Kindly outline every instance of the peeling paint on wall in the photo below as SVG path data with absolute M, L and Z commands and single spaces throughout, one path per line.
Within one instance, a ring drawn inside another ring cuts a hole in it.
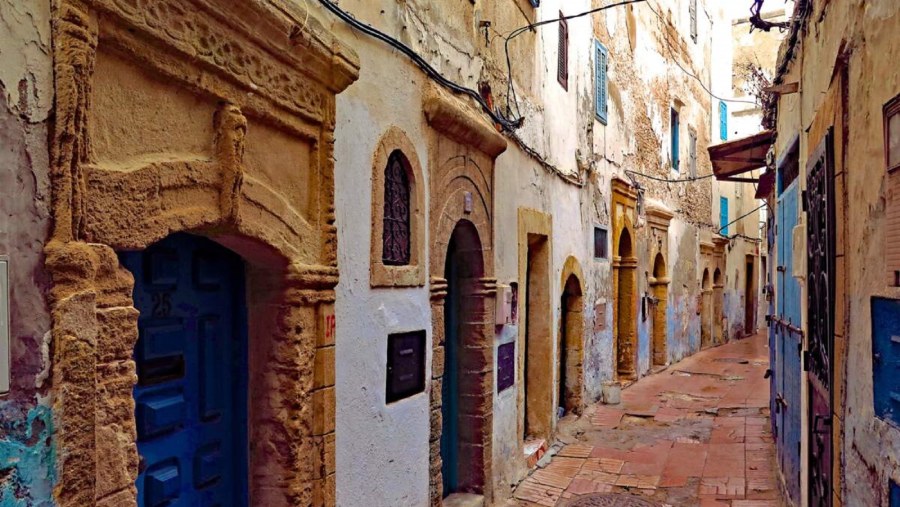
M 48 121 L 53 103 L 52 63 L 50 53 L 50 1 L 21 2 L 17 0 L 0 0 L 0 147 L 0 188 L 4 188 L 4 197 L 0 205 L 0 255 L 10 256 L 11 391 L 0 403 L 0 507 L 54 505 L 53 490 L 56 478 L 56 460 L 52 417 L 45 382 L 49 372 L 50 320 L 46 299 L 49 281 L 43 270 L 43 251 L 49 225 L 49 186 Z
M 0 475 L 0 507 L 29 506 L 40 507 L 53 505 L 52 489 L 56 481 L 55 465 L 56 457 L 53 435 L 53 420 L 50 408 L 44 405 L 40 405 L 29 411 L 24 419 L 19 414 L 10 413 L 16 410 L 8 404 L 0 409 Z

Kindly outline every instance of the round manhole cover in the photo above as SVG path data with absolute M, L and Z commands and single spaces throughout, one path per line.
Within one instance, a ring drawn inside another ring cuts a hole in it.
M 627 494 L 605 493 L 592 494 L 584 495 L 574 498 L 564 505 L 566 507 L 659 507 L 659 504 L 637 497 Z

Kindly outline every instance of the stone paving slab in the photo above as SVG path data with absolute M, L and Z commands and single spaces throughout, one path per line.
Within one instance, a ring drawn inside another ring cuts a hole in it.
M 776 476 L 775 453 L 768 411 L 768 381 L 762 378 L 769 363 L 765 336 L 759 335 L 698 353 L 661 372 L 641 379 L 623 390 L 619 406 L 593 405 L 580 418 L 561 422 L 557 437 L 565 444 L 545 468 L 536 470 L 516 488 L 510 506 L 561 505 L 580 495 L 595 493 L 630 493 L 671 507 L 776 507 L 781 505 Z

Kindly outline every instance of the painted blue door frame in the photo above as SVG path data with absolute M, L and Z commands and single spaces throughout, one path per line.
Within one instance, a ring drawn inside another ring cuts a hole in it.
M 776 378 L 774 384 L 776 388 L 775 396 L 777 433 L 777 453 L 780 466 L 791 498 L 798 503 L 800 498 L 800 479 L 801 403 L 800 388 L 803 374 L 801 364 L 801 334 L 797 331 L 801 326 L 801 295 L 799 282 L 793 275 L 793 230 L 798 221 L 799 207 L 799 184 L 796 180 L 781 193 L 776 209 L 778 257 L 776 272 L 777 310 L 773 325 L 775 332 L 775 348 L 776 364 L 772 366 Z
M 238 256 L 210 240 L 185 234 L 175 234 L 142 251 L 121 254 L 122 264 L 135 275 L 134 302 L 139 312 L 139 337 L 134 354 L 138 372 L 138 382 L 134 389 L 140 463 L 137 485 L 139 507 L 200 506 L 240 506 L 248 504 L 247 479 L 247 343 L 243 264 Z

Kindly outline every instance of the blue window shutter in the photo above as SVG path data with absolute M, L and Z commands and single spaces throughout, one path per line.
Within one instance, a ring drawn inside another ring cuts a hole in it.
M 720 197 L 720 234 L 728 236 L 729 212 L 729 203 L 727 197 Z
M 679 134 L 680 124 L 678 112 L 673 108 L 671 111 L 671 150 L 672 166 L 675 171 L 679 171 Z
M 608 51 L 599 41 L 595 41 L 595 110 L 598 120 L 606 126 L 608 119 L 607 81 L 608 55 Z
M 727 105 L 724 101 L 720 101 L 719 109 L 720 111 L 720 138 L 724 141 L 728 139 L 727 113 Z

